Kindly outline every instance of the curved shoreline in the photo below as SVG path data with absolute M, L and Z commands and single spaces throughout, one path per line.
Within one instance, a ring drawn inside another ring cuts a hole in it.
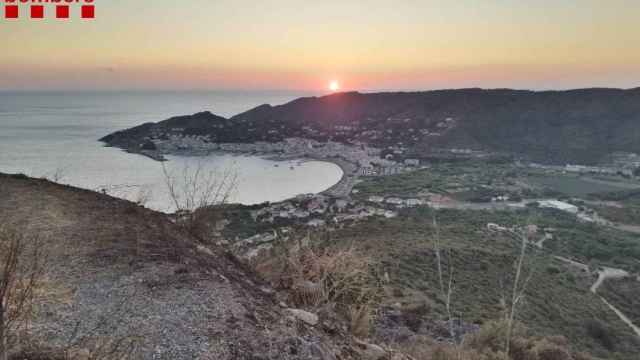
M 145 150 L 139 150 L 125 149 L 125 151 L 142 155 L 156 161 L 167 161 L 165 155 L 184 156 L 205 156 L 218 154 L 233 155 L 255 156 L 274 161 L 300 160 L 305 161 L 319 161 L 331 163 L 339 167 L 342 171 L 342 176 L 338 182 L 323 191 L 316 193 L 329 196 L 338 197 L 345 197 L 349 196 L 356 182 L 358 173 L 359 166 L 355 163 L 338 156 L 324 156 L 314 155 L 304 152 L 296 153 L 298 152 L 289 153 L 283 152 L 228 150 L 219 149 L 213 150 L 201 150 L 187 149 L 175 151 Z
M 358 168 L 355 164 L 342 159 L 328 159 L 315 159 L 321 161 L 330 162 L 338 166 L 342 170 L 343 174 L 340 180 L 335 184 L 329 188 L 319 194 L 322 194 L 337 197 L 346 197 L 350 195 L 357 178 Z
M 331 163 L 337 166 L 341 169 L 342 173 L 340 180 L 328 188 L 322 191 L 317 193 L 334 197 L 345 197 L 349 195 L 355 183 L 355 179 L 358 173 L 358 166 L 348 161 L 341 158 L 331 157 L 309 156 L 310 155 L 300 156 L 291 155 L 267 156 L 263 156 L 266 154 L 251 154 L 251 155 L 263 157 L 264 159 L 276 161 L 301 160 L 304 161 L 317 161 Z M 227 154 L 234 154 L 231 152 L 220 152 Z
M 339 167 L 342 172 L 341 178 L 335 184 L 324 190 L 316 193 L 334 197 L 346 197 L 350 195 L 357 178 L 358 170 L 358 166 L 351 162 L 341 158 L 331 157 L 325 157 L 304 155 L 300 156 L 292 155 L 274 155 L 232 152 L 220 151 L 212 152 L 212 153 L 244 155 L 249 156 L 256 156 L 261 157 L 267 160 L 278 161 L 298 160 L 307 161 L 317 161 L 330 163 Z

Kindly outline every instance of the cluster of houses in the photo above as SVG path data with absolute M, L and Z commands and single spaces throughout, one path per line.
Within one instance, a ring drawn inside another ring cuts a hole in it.
M 571 165 L 569 164 L 564 167 L 564 171 L 572 173 L 591 173 L 596 174 L 611 175 L 622 174 L 626 176 L 633 176 L 633 170 L 626 168 L 614 168 L 593 166 L 577 165 Z
M 361 176 L 366 176 L 370 177 L 377 176 L 384 176 L 400 174 L 406 171 L 405 167 L 398 165 L 392 165 L 390 166 L 364 166 L 359 168 L 358 173 Z
M 556 165 L 546 165 L 535 163 L 528 163 L 527 166 L 533 168 L 556 171 L 565 173 L 588 174 L 617 175 L 632 176 L 635 168 L 628 165 L 620 165 L 607 167 L 603 166 L 593 166 L 569 164 L 564 166 Z M 522 166 L 522 162 L 516 162 L 516 164 Z
M 382 216 L 388 218 L 397 217 L 398 213 L 383 206 L 375 206 L 371 204 L 359 203 L 355 201 L 342 198 L 336 198 L 320 194 L 314 195 L 309 195 L 302 195 L 290 200 L 268 206 L 252 212 L 252 216 L 256 221 L 273 223 L 277 221 L 289 221 L 313 227 L 319 227 L 324 226 L 330 223 L 339 223 L 351 220 L 359 220 L 374 216 Z M 390 197 L 390 202 L 381 201 L 377 204 L 396 204 L 406 206 L 407 201 L 401 200 L 397 201 Z
M 402 199 L 404 198 L 393 197 L 371 196 L 368 200 L 369 202 L 379 204 L 385 204 L 393 206 L 397 208 L 410 207 L 414 207 L 424 205 L 428 202 L 421 199 L 416 198 Z
M 371 177 L 378 176 L 386 176 L 399 174 L 407 172 L 412 170 L 420 166 L 420 159 L 406 159 L 400 164 L 393 162 L 385 162 L 380 165 L 376 163 L 375 165 L 365 166 L 360 167 L 358 171 L 358 175 Z
M 542 248 L 545 241 L 553 239 L 555 230 L 557 229 L 548 227 L 541 229 L 538 225 L 532 224 L 525 226 L 514 226 L 508 227 L 493 223 L 487 223 L 486 227 L 489 232 L 504 233 L 515 235 L 515 236 L 526 235 L 529 242 L 539 248 Z
M 392 161 L 379 158 L 380 150 L 363 144 L 351 145 L 331 141 L 325 142 L 300 138 L 288 138 L 283 141 L 274 143 L 270 142 L 238 143 L 218 143 L 212 142 L 210 136 L 183 135 L 179 133 L 170 134 L 165 137 L 159 137 L 151 140 L 159 151 L 166 154 L 177 153 L 190 153 L 199 154 L 205 152 L 221 151 L 237 153 L 246 153 L 276 155 L 281 155 L 288 158 L 294 157 L 341 158 L 360 167 L 371 167 L 373 163 L 383 167 L 391 167 L 398 164 Z

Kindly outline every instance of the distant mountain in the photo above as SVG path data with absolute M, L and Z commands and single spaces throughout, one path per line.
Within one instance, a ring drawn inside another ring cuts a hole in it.
M 565 91 L 545 91 L 541 92 L 500 89 L 493 90 L 469 89 L 416 92 L 374 93 L 366 94 L 354 92 L 333 94 L 328 96 L 301 98 L 280 106 L 263 105 L 228 119 L 207 112 L 173 118 L 157 123 L 150 123 L 109 135 L 100 140 L 108 144 L 135 151 L 152 140 L 174 134 L 208 136 L 210 142 L 250 142 L 261 141 L 276 142 L 288 137 L 303 137 L 322 141 L 331 140 L 348 143 L 362 143 L 383 148 L 392 146 L 405 148 L 407 154 L 418 157 L 427 156 L 436 149 L 468 149 L 508 153 L 542 163 L 571 163 L 594 164 L 613 152 L 620 151 L 640 153 L 640 88 L 627 90 L 595 88 Z

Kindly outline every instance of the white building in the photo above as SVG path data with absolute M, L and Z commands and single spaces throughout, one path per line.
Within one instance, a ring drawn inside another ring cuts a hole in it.
M 307 226 L 314 227 L 318 227 L 325 226 L 326 224 L 326 222 L 324 220 L 320 219 L 314 219 L 307 222 Z
M 577 214 L 579 211 L 578 207 L 574 205 L 565 202 L 554 200 L 544 200 L 539 202 L 540 207 L 545 208 L 552 208 L 568 212 L 573 214 Z
M 385 201 L 386 203 L 396 205 L 404 205 L 405 203 L 405 201 L 403 199 L 394 197 L 390 197 L 392 198 L 387 198 Z
M 406 205 L 410 207 L 419 206 L 424 204 L 424 201 L 419 199 L 407 199 L 406 201 Z

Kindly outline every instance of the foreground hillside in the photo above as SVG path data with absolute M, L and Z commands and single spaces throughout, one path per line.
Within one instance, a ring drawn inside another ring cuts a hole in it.
M 36 290 L 34 315 L 24 333 L 20 331 L 19 345 L 28 351 L 46 355 L 31 355 L 33 359 L 52 358 L 63 351 L 85 355 L 77 359 L 319 359 L 350 359 L 346 338 L 338 333 L 331 337 L 290 317 L 275 301 L 270 290 L 221 252 L 201 248 L 170 221 L 166 215 L 153 212 L 131 203 L 104 195 L 35 179 L 0 174 L 0 225 L 3 229 L 14 227 L 29 241 L 37 241 L 46 258 L 43 280 Z
M 198 136 L 210 143 L 252 143 L 257 141 L 278 142 L 291 137 L 367 145 L 382 149 L 391 147 L 400 158 L 427 158 L 453 149 L 514 155 L 538 162 L 594 164 L 604 161 L 607 156 L 615 152 L 640 153 L 640 90 L 592 89 L 536 92 L 530 91 L 465 89 L 407 93 L 342 93 L 321 97 L 301 98 L 281 106 L 264 105 L 227 119 L 206 112 L 174 118 L 158 123 L 150 123 L 106 136 L 102 140 L 108 144 L 136 152 L 155 149 L 155 140 L 166 140 L 172 137 Z

